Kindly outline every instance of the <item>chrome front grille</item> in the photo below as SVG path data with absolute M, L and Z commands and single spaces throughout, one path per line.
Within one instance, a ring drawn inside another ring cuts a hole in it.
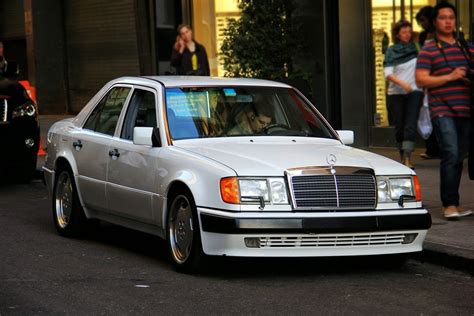
M 338 174 L 337 172 L 334 174 L 310 174 L 294 175 L 289 177 L 290 186 L 293 204 L 295 209 L 336 211 L 342 209 L 365 209 L 363 210 L 375 209 L 377 193 L 375 178 L 373 174 L 368 173 Z
M 373 233 L 369 234 L 362 234 L 358 235 L 344 234 L 305 235 L 294 235 L 269 237 L 260 237 L 260 248 L 297 248 L 312 247 L 316 248 L 327 247 L 361 247 L 387 245 L 398 245 L 407 244 L 413 242 L 415 238 L 407 235 L 412 235 L 414 234 L 396 233 Z
M 7 99 L 2 99 L 0 103 L 0 122 L 6 122 L 8 118 L 8 104 L 6 100 Z

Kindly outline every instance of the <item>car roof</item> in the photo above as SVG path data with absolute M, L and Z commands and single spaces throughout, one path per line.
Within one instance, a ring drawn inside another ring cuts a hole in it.
M 196 76 L 147 76 L 140 78 L 145 78 L 160 82 L 162 84 L 166 87 L 191 86 L 259 86 L 282 87 L 288 88 L 290 86 L 284 83 L 274 81 L 258 79 L 244 78 L 232 78 L 218 77 Z

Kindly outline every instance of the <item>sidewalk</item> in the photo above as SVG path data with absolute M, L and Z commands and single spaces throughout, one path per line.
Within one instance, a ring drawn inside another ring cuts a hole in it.
M 417 149 L 413 157 L 414 162 L 422 190 L 422 197 L 424 205 L 429 211 L 432 217 L 432 226 L 428 233 L 427 237 L 424 244 L 424 250 L 420 258 L 427 261 L 443 264 L 449 267 L 462 269 L 474 273 L 474 216 L 469 216 L 457 221 L 446 221 L 442 215 L 442 206 L 439 191 L 439 159 L 425 160 L 419 157 L 420 153 L 424 152 L 424 149 Z M 474 181 L 469 180 L 466 160 L 460 187 L 461 205 L 467 208 L 474 210 Z M 393 159 L 398 160 L 398 150 L 391 148 L 373 148 L 364 148 L 364 149 Z
M 419 157 L 420 153 L 424 152 L 424 149 L 417 149 L 413 158 L 416 168 L 416 172 L 419 178 L 422 190 L 422 197 L 424 205 L 429 211 L 432 217 L 433 224 L 428 233 L 424 246 L 424 250 L 418 259 L 445 265 L 452 268 L 462 269 L 474 273 L 474 216 L 466 217 L 458 221 L 448 221 L 443 218 L 441 209 L 442 207 L 439 194 L 439 159 L 428 160 L 424 160 Z M 466 162 L 460 188 L 461 201 L 461 205 L 474 210 L 474 181 L 469 180 L 467 172 Z M 53 123 L 69 116 L 59 115 L 40 115 L 41 136 L 44 142 L 49 128 Z M 394 148 L 378 148 L 372 147 L 363 149 L 388 157 L 398 161 L 398 151 Z M 44 157 L 38 157 L 38 167 L 41 167 L 44 161 Z

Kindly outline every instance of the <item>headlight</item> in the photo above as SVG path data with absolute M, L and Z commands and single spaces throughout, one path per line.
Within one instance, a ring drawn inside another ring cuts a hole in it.
M 270 188 L 271 198 L 272 204 L 288 204 L 288 198 L 285 181 L 281 178 L 271 178 L 270 180 L 269 178 Z
M 255 198 L 263 197 L 264 201 L 267 202 L 269 201 L 269 190 L 267 180 L 244 180 L 240 179 L 239 182 L 240 194 L 241 198 L 241 202 L 255 202 Z
M 394 202 L 398 201 L 401 196 L 412 197 L 417 201 L 421 201 L 421 192 L 417 176 L 411 177 L 412 176 L 404 177 L 399 177 L 377 176 L 378 202 L 381 203 L 385 203 Z
M 26 103 L 22 105 L 15 108 L 12 112 L 12 118 L 27 116 L 33 117 L 36 113 L 36 109 L 34 105 L 30 103 Z
M 285 182 L 283 178 L 254 179 L 250 179 L 231 177 L 221 179 L 220 185 L 221 195 L 224 202 L 234 204 L 247 203 L 256 204 L 264 202 L 274 204 L 288 204 L 288 197 Z

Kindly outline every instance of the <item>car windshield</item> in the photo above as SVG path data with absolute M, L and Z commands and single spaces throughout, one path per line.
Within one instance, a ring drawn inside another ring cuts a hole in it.
M 233 86 L 231 87 L 182 87 L 166 89 L 166 106 L 169 129 L 172 138 L 176 140 L 183 139 L 244 136 L 301 136 L 331 138 L 335 138 L 335 136 L 314 109 L 296 93 L 294 89 L 288 88 Z

